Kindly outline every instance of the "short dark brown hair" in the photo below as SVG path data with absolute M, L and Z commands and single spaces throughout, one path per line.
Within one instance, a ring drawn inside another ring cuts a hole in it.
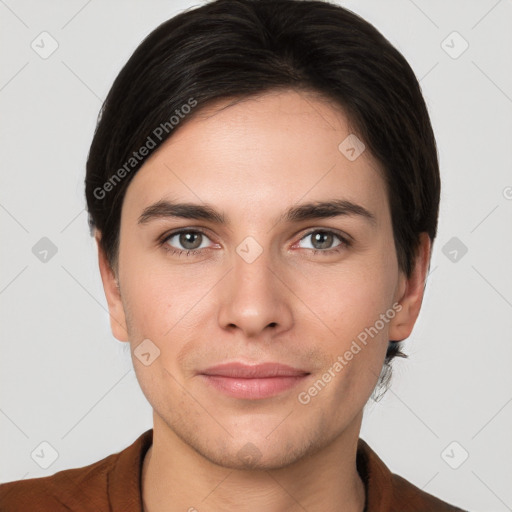
M 278 89 L 306 90 L 318 93 L 343 108 L 355 132 L 381 166 L 387 189 L 399 268 L 409 277 L 413 269 L 420 233 L 427 232 L 432 242 L 436 236 L 440 191 L 440 181 L 437 148 L 427 109 L 416 76 L 405 59 L 375 27 L 348 9 L 327 2 L 304 0 L 217 0 L 200 7 L 186 11 L 163 23 L 140 44 L 117 77 L 102 107 L 88 157 L 85 183 L 90 225 L 101 232 L 101 246 L 114 269 L 117 259 L 122 202 L 129 182 L 151 154 L 197 111 L 216 100 L 242 98 Z M 403 355 L 398 342 L 390 341 L 381 382 L 389 381 L 391 359 Z M 142 156 L 138 150 L 147 147 Z

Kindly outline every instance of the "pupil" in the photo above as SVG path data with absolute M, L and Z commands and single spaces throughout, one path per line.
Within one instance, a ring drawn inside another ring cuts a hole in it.
M 184 248 L 192 250 L 197 248 L 201 245 L 199 240 L 199 244 L 198 242 L 200 235 L 201 234 L 195 233 L 183 233 L 181 234 L 180 235 L 180 243 Z

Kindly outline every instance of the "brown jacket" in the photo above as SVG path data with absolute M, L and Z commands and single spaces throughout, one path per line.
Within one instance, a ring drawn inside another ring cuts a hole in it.
M 109 456 L 88 466 L 60 471 L 52 476 L 22 480 L 0 484 L 0 512 L 142 512 L 141 487 L 141 472 L 144 455 L 152 443 L 153 429 L 144 433 L 131 445 L 120 452 Z M 462 510 L 446 503 L 424 492 L 401 477 L 392 473 L 364 440 L 359 439 L 357 454 L 357 468 L 366 486 L 366 512 L 453 512 Z

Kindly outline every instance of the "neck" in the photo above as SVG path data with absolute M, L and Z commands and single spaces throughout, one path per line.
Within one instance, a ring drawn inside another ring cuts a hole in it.
M 142 477 L 143 512 L 166 512 L 183 511 L 196 512 L 219 511 L 264 511 L 273 512 L 290 511 L 327 512 L 331 511 L 362 512 L 365 504 L 365 488 L 356 468 L 356 453 L 362 415 L 329 445 L 309 456 L 283 468 L 270 470 L 237 470 L 219 466 L 204 458 L 176 436 L 158 416 L 154 414 L 153 442 L 144 459 Z

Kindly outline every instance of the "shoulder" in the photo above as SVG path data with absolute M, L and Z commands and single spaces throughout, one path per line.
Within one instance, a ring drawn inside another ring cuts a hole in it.
M 401 512 L 405 510 L 409 512 L 464 512 L 463 510 L 447 503 L 417 487 L 399 475 L 392 473 L 384 463 L 363 439 L 359 439 L 357 451 L 357 467 L 366 488 L 367 510 L 371 512 Z
M 396 474 L 392 474 L 393 490 L 392 498 L 393 508 L 391 510 L 392 512 L 406 509 L 396 507 L 407 507 L 408 512 L 465 512 L 464 510 L 441 500 L 417 487 L 402 477 Z
M 107 485 L 108 475 L 116 463 L 119 454 L 113 454 L 93 464 L 83 467 L 64 470 L 49 476 L 16 481 L 0 484 L 0 496 L 1 510 L 7 512 L 25 510 L 51 511 L 56 512 L 74 510 L 80 511 L 89 509 L 84 507 L 84 503 L 90 503 L 90 510 L 108 510 L 107 493 Z
M 140 497 L 140 474 L 143 458 L 152 441 L 152 429 L 141 435 L 134 443 L 121 451 L 110 455 L 92 464 L 83 467 L 64 470 L 50 476 L 16 481 L 0 484 L 0 508 L 2 512 L 15 512 L 33 510 L 40 512 L 96 512 L 111 511 L 114 503 L 120 511 L 137 510 Z

